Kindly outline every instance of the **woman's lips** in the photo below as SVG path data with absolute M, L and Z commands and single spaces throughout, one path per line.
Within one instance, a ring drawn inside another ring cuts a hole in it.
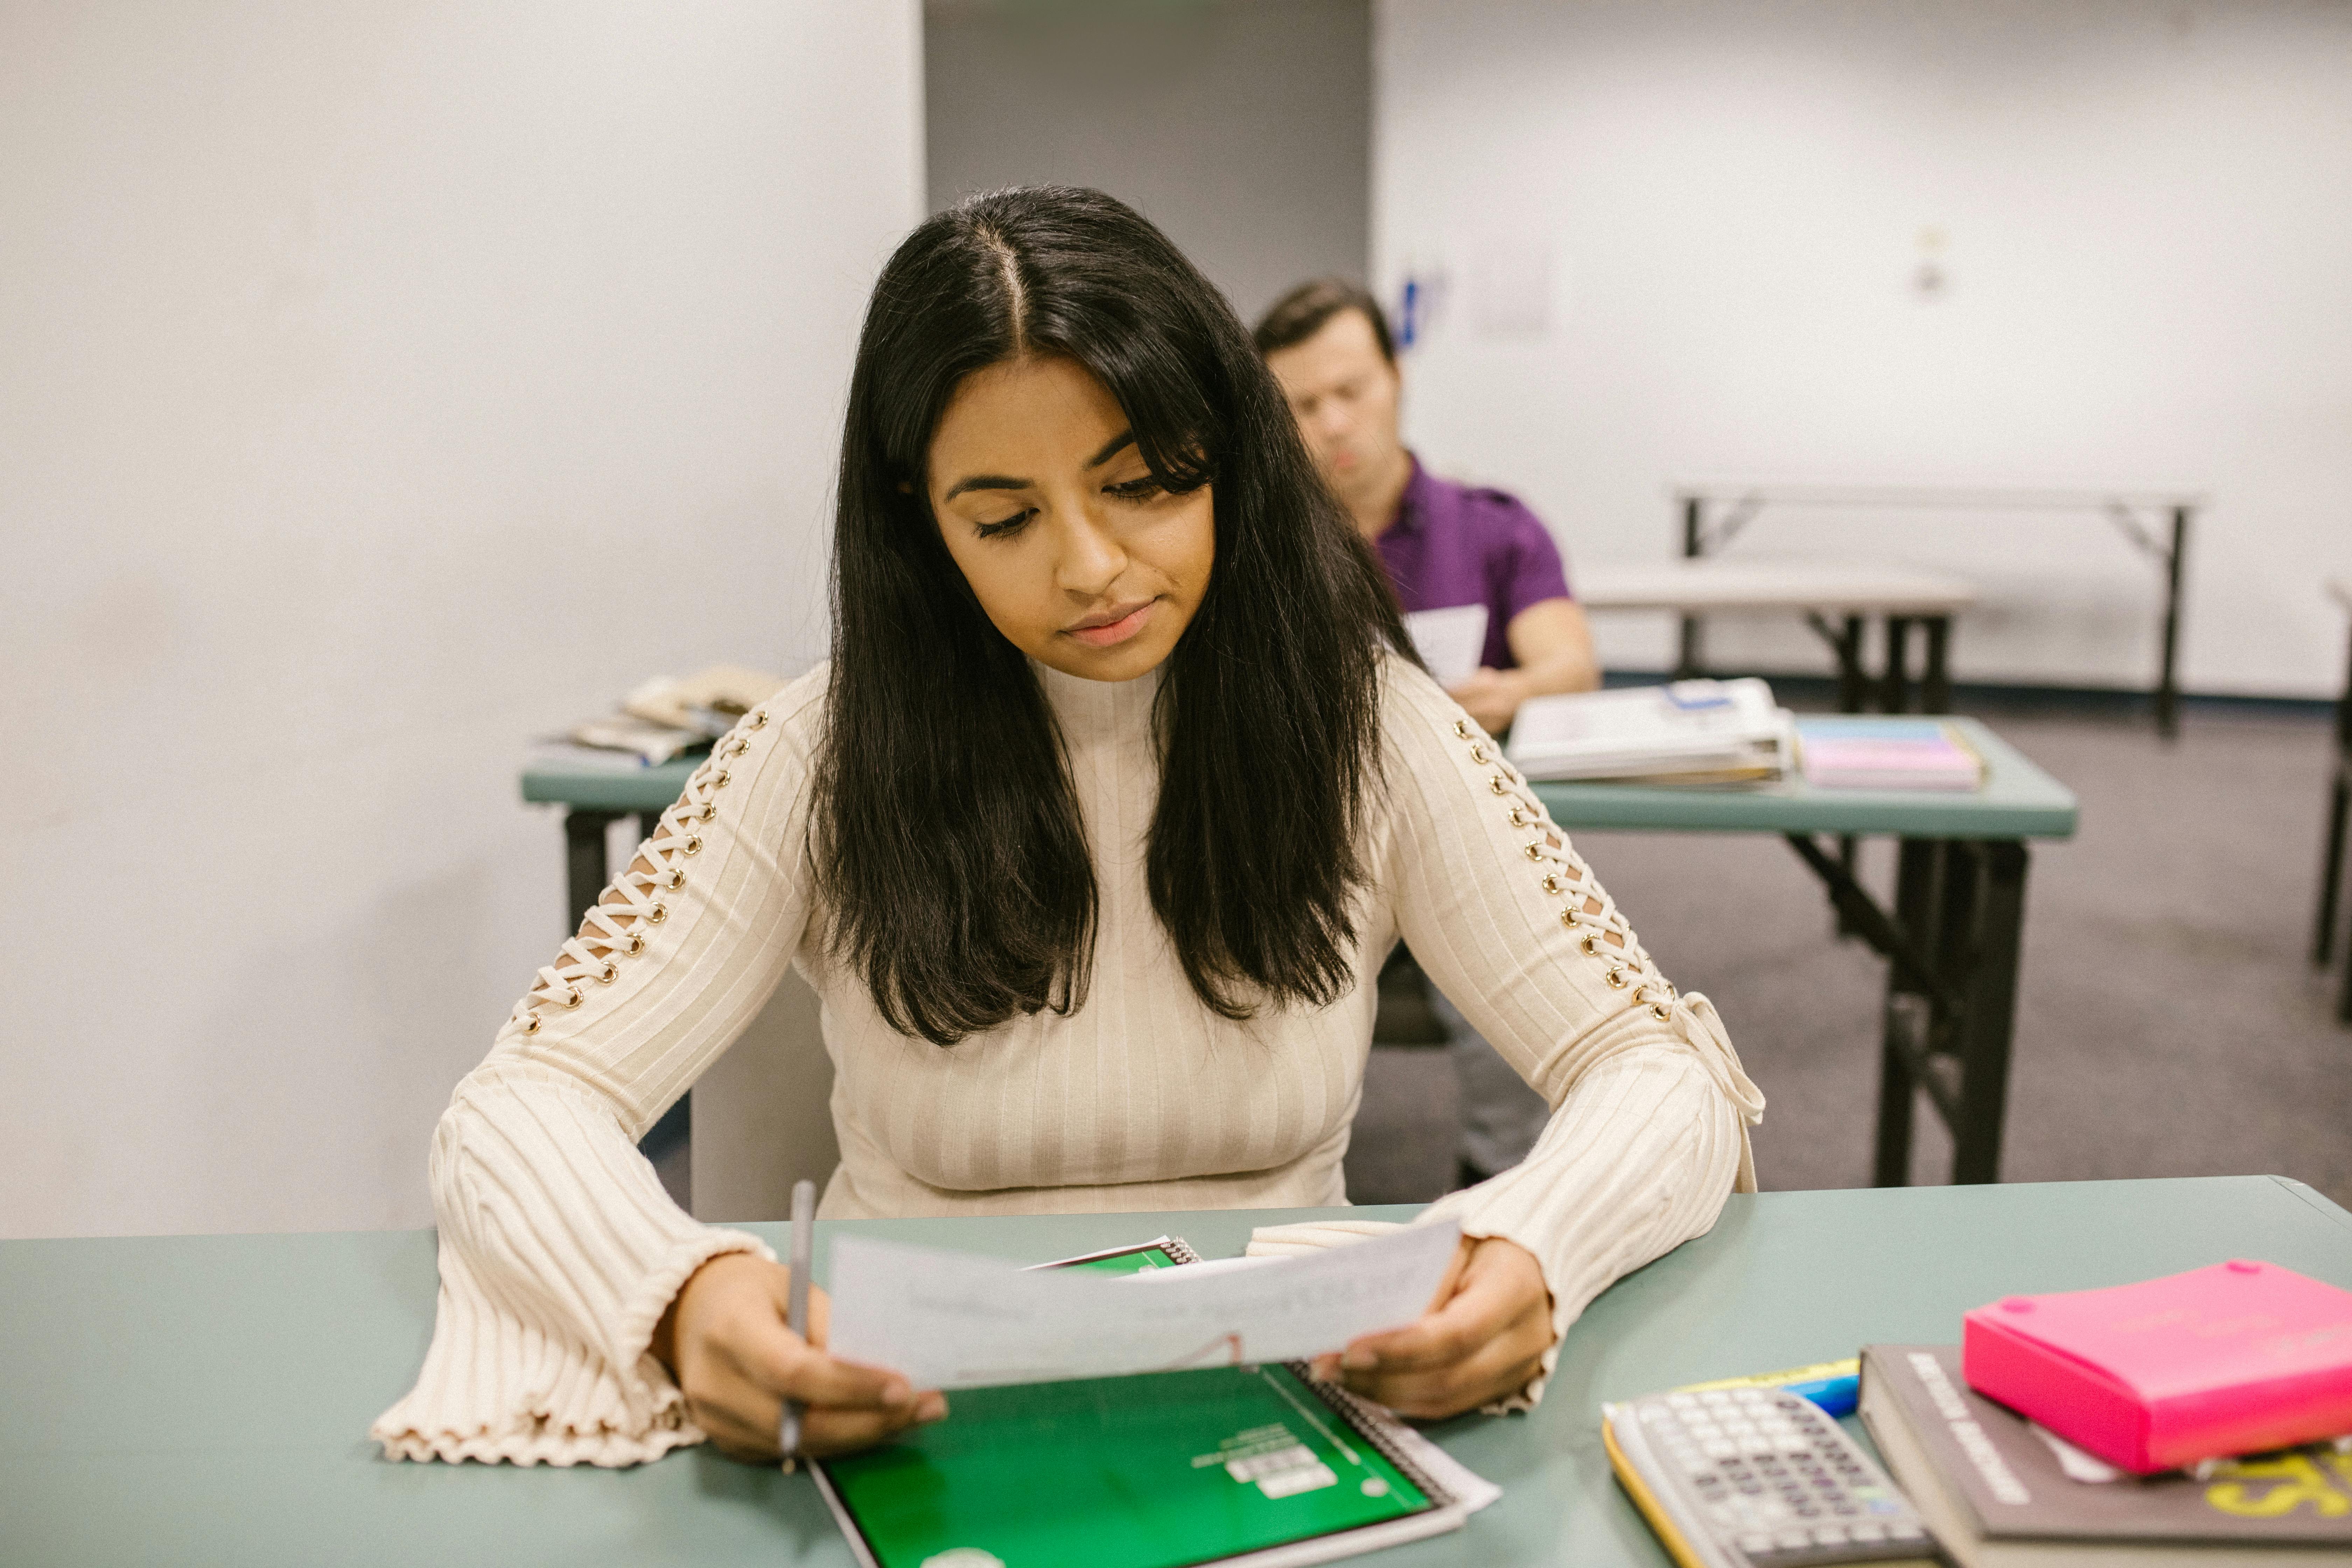
M 1143 629 L 1156 606 L 1157 600 L 1148 600 L 1121 614 L 1116 606 L 1109 613 L 1118 618 L 1106 620 L 1094 616 L 1066 629 L 1066 634 L 1094 647 L 1108 648 L 1129 640 Z

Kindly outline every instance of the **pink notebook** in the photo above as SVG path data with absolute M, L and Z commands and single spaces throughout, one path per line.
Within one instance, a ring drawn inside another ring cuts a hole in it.
M 1963 1368 L 1969 1385 L 2109 1462 L 2142 1475 L 2179 1468 L 2204 1458 L 2253 1453 L 2352 1432 L 2352 1294 L 2271 1264 L 2237 1260 L 2116 1289 L 2012 1298 L 1968 1312 L 1964 1321 Z

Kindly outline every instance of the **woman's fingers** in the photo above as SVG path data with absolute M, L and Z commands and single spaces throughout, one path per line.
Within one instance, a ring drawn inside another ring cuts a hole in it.
M 1534 1258 L 1507 1240 L 1488 1239 L 1465 1246 L 1454 1290 L 1414 1324 L 1353 1342 L 1339 1361 L 1340 1373 L 1349 1387 L 1407 1415 L 1448 1415 L 1516 1392 L 1536 1374 L 1553 1338 L 1549 1294 Z
M 1350 1344 L 1340 1362 L 1348 1371 L 1417 1369 L 1448 1364 L 1461 1360 L 1528 1310 L 1531 1302 L 1524 1282 L 1504 1268 L 1462 1268 L 1453 1274 L 1454 1289 L 1420 1319 L 1402 1328 L 1361 1338 Z
M 772 1459 L 778 1456 L 780 1417 L 787 1396 L 803 1404 L 802 1452 L 825 1454 L 869 1446 L 922 1421 L 940 1418 L 946 1404 L 938 1394 L 922 1394 L 892 1371 L 835 1360 L 791 1331 L 784 1318 L 786 1271 L 765 1265 L 714 1276 L 680 1319 L 679 1352 L 689 1415 L 724 1452 L 746 1459 Z M 824 1291 L 812 1291 L 811 1340 L 821 1340 L 830 1310 Z
M 1450 1415 L 1514 1394 L 1539 1372 L 1544 1343 L 1535 1336 L 1514 1334 L 1497 1338 L 1460 1361 L 1424 1370 L 1349 1373 L 1348 1386 L 1401 1414 L 1426 1418 Z
M 771 1331 L 744 1336 L 732 1348 L 738 1367 L 744 1377 L 768 1393 L 799 1399 L 806 1405 L 845 1408 L 895 1409 L 912 1405 L 916 1392 L 903 1376 L 890 1371 L 835 1360 L 778 1327 Z
M 945 1398 L 935 1392 L 924 1396 L 904 1413 L 812 1408 L 803 1420 L 803 1452 L 821 1456 L 865 1448 L 886 1440 L 912 1426 L 945 1415 Z

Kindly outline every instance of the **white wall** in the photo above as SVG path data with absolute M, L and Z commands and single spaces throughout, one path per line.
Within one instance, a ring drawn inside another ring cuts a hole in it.
M 820 655 L 830 469 L 856 320 L 880 258 L 921 211 L 918 16 L 912 0 L 743 0 L 676 7 L 604 3 L 396 4 L 377 0 L 175 6 L 37 0 L 0 10 L 0 745 L 10 788 L 0 859 L 12 906 L 0 995 L 0 1236 L 421 1225 L 426 1135 L 450 1089 L 564 931 L 560 827 L 514 795 L 524 741 L 604 708 L 637 679 L 726 658 L 793 671 Z
M 1370 0 L 934 0 L 927 9 L 925 53 L 929 186 L 933 211 L 975 192 L 1019 184 L 1066 183 L 1099 187 L 1138 209 L 1162 228 L 1250 320 L 1295 282 L 1332 271 L 1360 279 L 1369 262 Z
M 2343 628 L 2317 581 L 2352 565 L 2352 5 L 2307 0 L 2073 0 L 2060 6 L 2017 0 L 1382 0 L 1376 14 L 1375 260 L 1390 288 L 1410 272 L 1444 279 L 1443 315 L 1410 365 L 1409 432 L 1430 458 L 1517 489 L 1549 519 L 1575 562 L 1654 560 L 1676 537 L 1663 487 L 1678 476 L 2199 487 L 2215 497 L 2189 558 L 2184 674 L 2192 689 L 2323 695 L 2339 679 Z M 1994 604 L 1960 629 L 1958 667 L 1974 678 L 2141 686 L 2154 667 L 2155 570 L 2096 517 L 1870 520 L 1826 513 L 1759 522 L 1741 552 L 1842 550 L 1948 566 L 1979 580 Z M 1721 628 L 1710 649 L 1778 668 L 1822 669 L 1825 656 L 1797 628 Z M 1657 669 L 1670 658 L 1662 623 L 1604 618 L 1604 652 L 1613 664 Z M 1931 255 L 1949 282 L 1930 300 L 1911 280 Z

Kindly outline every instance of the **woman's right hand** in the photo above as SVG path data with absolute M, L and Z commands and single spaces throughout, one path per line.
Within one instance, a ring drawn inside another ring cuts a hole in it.
M 805 1342 L 787 1328 L 789 1268 L 745 1252 L 712 1258 L 690 1277 L 657 1325 L 649 1349 L 671 1370 L 684 1394 L 688 1415 L 725 1454 L 741 1460 L 772 1463 L 780 1458 L 779 1428 L 782 1400 L 789 1395 L 804 1403 L 801 1452 L 817 1458 L 870 1447 L 918 1424 L 940 1419 L 948 1413 L 944 1396 L 936 1391 L 917 1392 L 898 1373 L 832 1359 L 824 1353 L 829 1304 L 824 1290 L 811 1287 L 809 1339 Z

